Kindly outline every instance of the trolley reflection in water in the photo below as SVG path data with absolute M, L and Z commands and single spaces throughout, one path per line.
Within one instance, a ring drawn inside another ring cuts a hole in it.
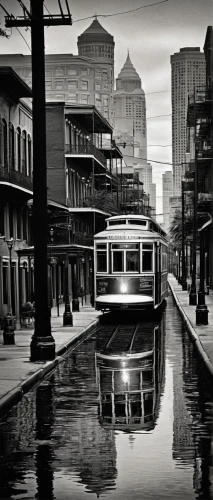
M 136 325 L 129 325 L 129 332 L 124 334 L 121 324 L 112 335 L 101 352 L 96 352 L 96 366 L 97 382 L 99 386 L 99 415 L 100 423 L 109 427 L 130 432 L 141 429 L 148 431 L 152 430 L 155 426 L 159 411 L 160 398 L 162 393 L 164 382 L 164 341 L 165 337 L 164 326 L 165 322 L 163 313 L 160 323 L 140 323 Z
M 126 309 L 144 311 L 148 309 L 153 310 L 160 306 L 167 295 L 168 286 L 167 277 L 167 245 L 166 234 L 158 224 L 150 218 L 142 215 L 121 215 L 108 218 L 106 230 L 95 235 L 94 240 L 94 259 L 95 281 L 95 309 L 104 311 L 122 310 Z

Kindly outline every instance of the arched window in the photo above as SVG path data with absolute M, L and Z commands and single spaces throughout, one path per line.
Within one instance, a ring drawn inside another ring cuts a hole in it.
M 6 168 L 8 162 L 8 158 L 7 141 L 7 124 L 5 120 L 3 118 L 2 123 L 2 136 L 3 152 L 2 150 L 3 156 L 3 164 Z
M 9 128 L 9 163 L 10 169 L 15 169 L 15 144 L 14 127 L 13 125 L 10 121 Z
M 28 133 L 28 174 L 31 178 L 32 174 L 32 143 L 30 135 Z
M 19 127 L 17 129 L 17 169 L 20 173 L 21 171 L 21 131 Z
M 22 133 L 22 170 L 23 174 L 27 175 L 27 135 L 25 129 Z

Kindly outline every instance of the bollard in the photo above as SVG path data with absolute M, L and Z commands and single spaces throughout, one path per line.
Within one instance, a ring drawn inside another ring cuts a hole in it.
M 15 333 L 14 335 L 15 327 L 15 323 L 14 318 L 9 312 L 6 317 L 4 319 L 3 341 L 4 345 L 15 345 Z

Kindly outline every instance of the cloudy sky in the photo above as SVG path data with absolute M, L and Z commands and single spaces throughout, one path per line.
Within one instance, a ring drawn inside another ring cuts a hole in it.
M 158 115 L 169 115 L 171 111 L 171 80 L 170 55 L 178 51 L 181 47 L 194 46 L 203 48 L 207 27 L 213 18 L 213 0 L 169 0 L 155 6 L 147 5 L 156 3 L 161 0 L 106 0 L 68 0 L 73 20 L 72 26 L 66 27 L 51 27 L 46 29 L 46 53 L 77 53 L 77 37 L 91 24 L 92 19 L 79 20 L 96 14 L 109 16 L 98 18 L 104 28 L 114 36 L 115 46 L 115 77 L 125 62 L 128 48 L 133 63 L 142 80 L 142 85 L 146 94 L 147 114 L 148 146 L 148 159 L 153 160 L 153 180 L 157 185 L 157 213 L 162 213 L 162 190 L 161 177 L 163 171 L 173 168 L 165 163 L 171 163 L 171 115 L 157 118 L 149 118 Z M 30 54 L 29 49 L 17 30 L 13 29 L 10 39 L 1 38 L 0 53 L 17 53 Z M 18 0 L 1 0 L 2 5 L 16 16 L 22 13 Z M 58 0 L 45 0 L 45 7 L 52 13 L 59 13 Z M 119 15 L 109 15 L 137 8 L 142 6 L 147 6 L 135 12 Z M 22 33 L 30 46 L 30 31 L 22 29 Z M 1 27 L 4 28 L 4 13 L 0 8 L 0 17 Z M 24 0 L 25 5 L 29 8 L 30 0 Z M 154 160 L 166 162 L 161 165 L 154 162 Z M 65 7 L 65 0 L 61 0 L 61 4 Z

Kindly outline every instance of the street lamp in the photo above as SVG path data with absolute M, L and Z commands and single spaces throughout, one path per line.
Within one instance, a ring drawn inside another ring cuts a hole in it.
M 73 326 L 73 316 L 70 308 L 69 291 L 69 280 L 68 267 L 69 265 L 68 254 L 66 254 L 65 263 L 65 270 L 64 268 L 65 274 L 65 280 L 64 282 L 65 288 L 64 292 L 65 308 L 63 316 L 63 325 L 64 327 L 69 326 Z
M 12 266 L 12 250 L 14 243 L 14 241 L 12 237 L 10 240 L 6 240 L 9 252 L 9 265 L 8 269 L 9 273 L 9 291 L 8 298 L 9 302 L 8 307 L 9 305 L 9 311 L 4 321 L 4 328 L 3 335 L 4 345 L 14 345 L 15 343 L 15 335 L 14 337 L 15 325 L 13 316 L 12 303 L 12 293 L 13 287 Z

